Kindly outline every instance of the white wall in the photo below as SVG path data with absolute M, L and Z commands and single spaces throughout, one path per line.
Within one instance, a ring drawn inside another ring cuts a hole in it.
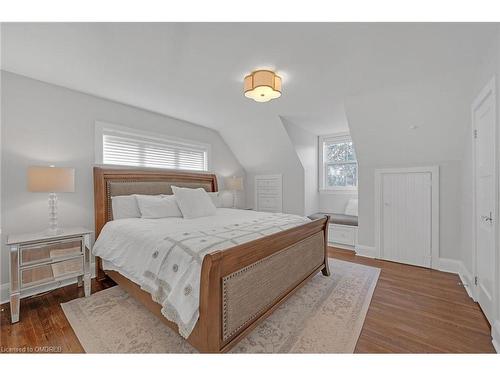
M 320 193 L 319 200 L 319 211 L 323 212 L 344 214 L 345 208 L 350 198 L 351 199 L 358 199 L 358 193 L 346 192 L 329 192 L 327 193 Z
M 235 155 L 245 169 L 247 178 L 246 192 L 247 206 L 251 208 L 254 204 L 254 182 L 255 175 L 268 174 L 283 174 L 283 212 L 304 215 L 304 177 L 302 165 L 279 116 L 272 116 L 266 113 L 266 104 L 272 104 L 264 102 L 264 106 L 256 106 L 254 115 L 251 120 L 242 116 L 239 121 L 246 126 L 238 127 L 230 130 L 226 129 L 221 132 L 222 136 L 230 146 Z
M 375 202 L 374 198 L 375 190 L 375 169 L 406 167 L 429 166 L 439 165 L 440 174 L 440 222 L 440 258 L 460 260 L 460 192 L 461 190 L 460 161 L 436 161 L 431 163 L 395 163 L 365 166 L 360 165 L 359 172 L 359 222 L 358 241 L 361 246 L 375 247 L 375 230 L 374 226 L 375 214 Z
M 460 161 L 462 156 L 462 147 L 467 125 L 470 119 L 468 90 L 471 86 L 473 71 L 449 72 L 438 77 L 429 77 L 427 81 L 414 82 L 403 86 L 391 86 L 372 92 L 350 97 L 346 101 L 346 109 L 351 135 L 356 146 L 359 168 L 359 222 L 358 241 L 361 246 L 375 247 L 374 221 L 374 169 L 379 168 L 424 166 L 440 165 L 440 257 L 459 260 L 461 256 L 459 236 L 460 235 L 461 173 Z M 417 129 L 410 128 L 417 125 Z
M 304 127 L 296 125 L 293 119 L 281 116 L 281 120 L 303 168 L 304 180 L 304 215 L 307 215 L 318 212 L 337 213 L 344 213 L 345 207 L 349 199 L 358 197 L 357 192 L 329 192 L 325 193 L 319 191 L 319 136 L 304 129 Z M 347 132 L 344 129 L 342 133 Z M 347 127 L 347 123 L 343 126 Z
M 136 108 L 27 78 L 2 71 L 2 185 L 1 189 L 2 213 L 2 244 L 5 244 L 5 234 L 43 230 L 47 225 L 47 195 L 42 193 L 31 193 L 26 190 L 26 168 L 31 165 L 51 164 L 74 167 L 76 172 L 76 192 L 59 194 L 59 219 L 62 226 L 82 225 L 93 229 L 94 216 L 92 168 L 94 161 L 94 121 L 98 120 L 212 144 L 211 169 L 221 176 L 239 175 L 245 177 L 245 172 L 220 135 L 214 130 Z M 8 265 L 7 248 L 2 245 L 0 283 L 8 282 Z M 219 178 L 220 188 L 223 188 L 223 179 Z
M 295 149 L 303 168 L 304 182 L 304 215 L 309 215 L 319 211 L 318 169 L 318 137 L 315 135 L 294 124 L 285 118 L 281 117 L 281 120 L 287 132 L 291 142 Z

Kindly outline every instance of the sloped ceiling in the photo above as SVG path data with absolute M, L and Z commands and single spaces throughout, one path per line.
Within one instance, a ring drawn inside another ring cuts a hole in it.
M 374 148 L 380 149 L 379 144 L 361 150 L 374 132 L 382 132 L 388 136 L 403 137 L 399 127 L 406 128 L 410 123 L 428 124 L 427 118 L 408 119 L 405 109 L 395 110 L 400 99 L 392 96 L 392 104 L 379 97 L 369 97 L 370 93 L 387 91 L 439 76 L 446 72 L 470 71 L 477 65 L 496 29 L 493 24 L 388 24 L 228 23 L 123 23 L 75 24 L 54 23 L 50 24 L 2 24 L 2 69 L 15 73 L 150 110 L 213 128 L 221 133 L 247 172 L 276 171 L 282 170 L 289 174 L 300 169 L 300 162 L 287 137 L 279 116 L 284 116 L 313 134 L 323 134 L 345 129 L 348 120 L 356 122 L 355 143 L 359 135 L 362 144 L 357 149 L 361 156 L 368 159 Z M 252 70 L 264 67 L 275 69 L 283 78 L 283 97 L 261 105 L 242 96 L 242 78 Z M 373 122 L 358 119 L 366 109 L 373 109 L 377 111 Z M 453 144 L 438 152 L 449 153 L 445 158 L 455 157 L 457 147 Z M 382 109 L 391 111 L 392 121 L 384 121 Z M 442 128 L 444 133 L 455 130 L 463 134 L 463 129 Z M 401 93 L 411 102 L 414 92 Z M 421 104 L 434 106 L 435 102 L 430 98 Z M 402 143 L 394 152 L 407 151 Z M 396 116 L 403 116 L 405 121 L 399 121 Z M 433 126 L 442 127 L 438 120 Z M 345 101 L 347 116 L 343 111 Z
M 472 71 L 462 71 L 432 77 L 406 85 L 396 85 L 372 92 L 346 98 L 346 110 L 351 134 L 355 142 L 358 160 L 362 165 L 384 165 L 425 163 L 450 160 L 460 160 L 462 156 L 465 132 L 469 119 L 472 84 L 471 79 L 474 75 Z
M 283 115 L 314 132 L 324 131 L 325 124 L 338 124 L 343 100 L 348 95 L 412 82 L 449 71 L 475 66 L 486 47 L 488 37 L 497 27 L 489 24 L 384 24 L 230 23 L 95 23 L 58 23 L 42 24 L 2 24 L 2 69 L 158 112 L 224 131 L 230 131 L 246 121 L 255 122 L 264 117 Z M 283 77 L 284 95 L 279 100 L 258 105 L 242 96 L 242 77 L 259 66 L 275 68 Z
M 301 175 L 303 175 L 304 203 L 304 214 L 309 215 L 318 212 L 319 208 L 318 170 L 318 137 L 293 123 L 290 119 L 284 117 L 280 117 L 282 123 L 301 163 L 302 167 Z

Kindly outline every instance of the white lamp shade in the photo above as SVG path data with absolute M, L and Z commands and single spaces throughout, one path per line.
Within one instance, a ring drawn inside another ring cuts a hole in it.
M 55 193 L 62 192 L 75 192 L 74 175 L 74 168 L 44 167 L 35 166 L 35 167 L 28 167 L 27 179 L 28 191 L 33 192 L 51 192 Z
M 243 190 L 243 178 L 241 177 L 231 176 L 233 177 L 227 177 L 225 180 L 225 188 L 228 190 L 239 191 Z

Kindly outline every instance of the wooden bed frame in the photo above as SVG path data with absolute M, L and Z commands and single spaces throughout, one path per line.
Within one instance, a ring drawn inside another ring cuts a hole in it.
M 200 352 L 209 353 L 226 352 L 236 344 L 292 294 L 320 271 L 326 276 L 330 275 L 327 254 L 328 216 L 293 228 L 207 255 L 203 260 L 201 274 L 199 319 L 187 341 Z M 97 237 L 107 221 L 111 220 L 111 199 L 110 184 L 143 182 L 166 183 L 169 190 L 171 185 L 182 186 L 202 186 L 208 191 L 217 191 L 217 180 L 215 174 L 182 172 L 169 170 L 145 169 L 110 169 L 94 166 L 95 233 Z M 166 319 L 161 313 L 161 306 L 152 300 L 151 295 L 143 290 L 139 286 L 116 271 L 103 271 L 101 259 L 96 257 L 96 273 L 99 280 L 108 276 L 160 318 L 170 327 L 178 333 L 178 328 L 176 324 Z M 243 322 L 228 332 L 228 310 L 237 317 L 249 315 Z M 262 280 L 268 283 L 262 297 L 256 290 L 255 282 Z M 281 280 L 290 280 L 274 292 L 268 285 L 283 284 Z M 247 311 L 258 305 L 260 305 L 257 311 Z M 245 310 L 237 311 L 241 304 Z M 240 295 L 236 297 L 230 297 L 235 293 Z

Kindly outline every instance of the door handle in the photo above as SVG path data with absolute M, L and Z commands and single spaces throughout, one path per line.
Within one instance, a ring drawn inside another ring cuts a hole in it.
M 491 211 L 489 214 L 489 216 L 481 215 L 481 219 L 485 220 L 483 221 L 488 221 L 493 222 L 492 213 Z

